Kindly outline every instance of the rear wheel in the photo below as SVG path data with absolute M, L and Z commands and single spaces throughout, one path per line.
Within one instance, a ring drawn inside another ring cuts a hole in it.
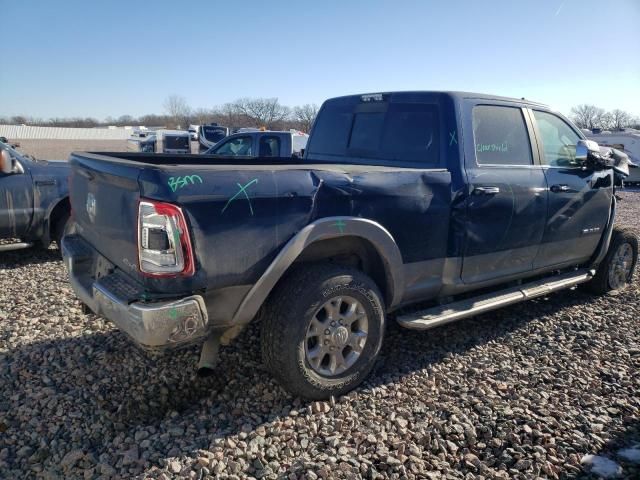
M 594 293 L 601 294 L 618 291 L 622 290 L 631 282 L 638 256 L 638 239 L 630 229 L 621 227 L 614 227 L 611 242 L 606 256 L 598 268 L 596 274 L 592 280 L 585 284 L 585 288 Z
M 263 321 L 261 334 L 263 362 L 283 387 L 295 395 L 310 399 L 324 399 L 334 395 L 340 395 L 354 388 L 364 380 L 374 364 L 382 343 L 385 318 L 382 296 L 376 284 L 365 274 L 352 268 L 329 264 L 317 264 L 297 267 L 278 286 L 269 300 Z

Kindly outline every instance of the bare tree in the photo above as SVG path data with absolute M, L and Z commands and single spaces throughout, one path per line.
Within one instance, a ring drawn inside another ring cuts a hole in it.
M 304 104 L 306 105 L 298 106 L 294 107 L 293 112 L 293 116 L 300 126 L 299 128 L 305 132 L 309 132 L 318 112 L 318 106 L 315 104 Z
M 198 108 L 192 112 L 191 117 L 190 115 L 191 122 L 197 125 L 203 125 L 209 123 L 214 122 L 215 113 L 213 110 L 202 108 Z
M 572 108 L 572 119 L 578 127 L 592 129 L 598 127 L 604 114 L 604 110 L 592 105 L 583 104 Z
M 595 126 L 604 130 L 608 130 L 612 128 L 612 114 L 601 109 L 599 109 L 600 111 L 596 119 Z
M 232 103 L 225 106 L 229 111 L 234 112 L 236 116 L 245 117 L 252 120 L 255 127 L 264 127 L 268 129 L 273 129 L 289 117 L 291 111 L 289 107 L 281 105 L 276 98 L 241 98 Z
M 27 124 L 29 120 L 28 119 L 28 118 L 24 116 L 18 115 L 19 116 L 15 116 L 11 117 L 10 122 L 13 124 L 21 125 L 23 124 Z
M 163 105 L 165 110 L 171 118 L 173 122 L 173 126 L 177 128 L 188 126 L 189 116 L 191 110 L 185 98 L 181 96 L 173 94 L 173 95 L 168 96 Z
M 610 112 L 611 118 L 611 123 L 612 123 L 611 127 L 617 130 L 620 130 L 624 128 L 629 126 L 632 122 L 632 118 L 631 114 L 625 111 L 619 109 L 615 109 Z
M 131 125 L 135 123 L 135 119 L 130 115 L 122 115 L 116 120 L 116 124 L 122 126 Z

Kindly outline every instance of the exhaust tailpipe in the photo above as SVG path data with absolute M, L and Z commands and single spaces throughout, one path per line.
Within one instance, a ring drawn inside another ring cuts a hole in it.
M 197 375 L 203 377 L 209 376 L 213 374 L 219 361 L 219 355 L 220 340 L 218 335 L 210 335 L 203 344 L 198 364 Z

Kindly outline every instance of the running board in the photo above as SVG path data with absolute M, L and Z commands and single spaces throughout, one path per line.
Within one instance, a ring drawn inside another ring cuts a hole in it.
M 588 281 L 592 278 L 595 272 L 591 270 L 583 269 L 528 283 L 487 294 L 398 316 L 397 320 L 400 325 L 408 329 L 425 330 L 496 309 L 548 294 L 557 291 L 569 288 Z
M 22 242 L 18 243 L 6 244 L 0 245 L 0 252 L 12 251 L 17 250 L 29 248 L 33 246 L 35 244 L 25 242 Z

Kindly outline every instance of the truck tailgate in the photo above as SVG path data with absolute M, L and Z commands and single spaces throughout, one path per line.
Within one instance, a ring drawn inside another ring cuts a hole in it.
M 77 233 L 87 240 L 96 250 L 114 264 L 135 278 L 139 278 L 140 274 L 137 268 L 137 221 L 139 197 L 139 189 L 137 179 L 140 169 L 110 161 L 108 168 L 104 168 L 105 161 L 101 160 L 72 156 L 70 161 L 73 165 L 70 181 L 70 197 L 73 218 L 76 224 Z

